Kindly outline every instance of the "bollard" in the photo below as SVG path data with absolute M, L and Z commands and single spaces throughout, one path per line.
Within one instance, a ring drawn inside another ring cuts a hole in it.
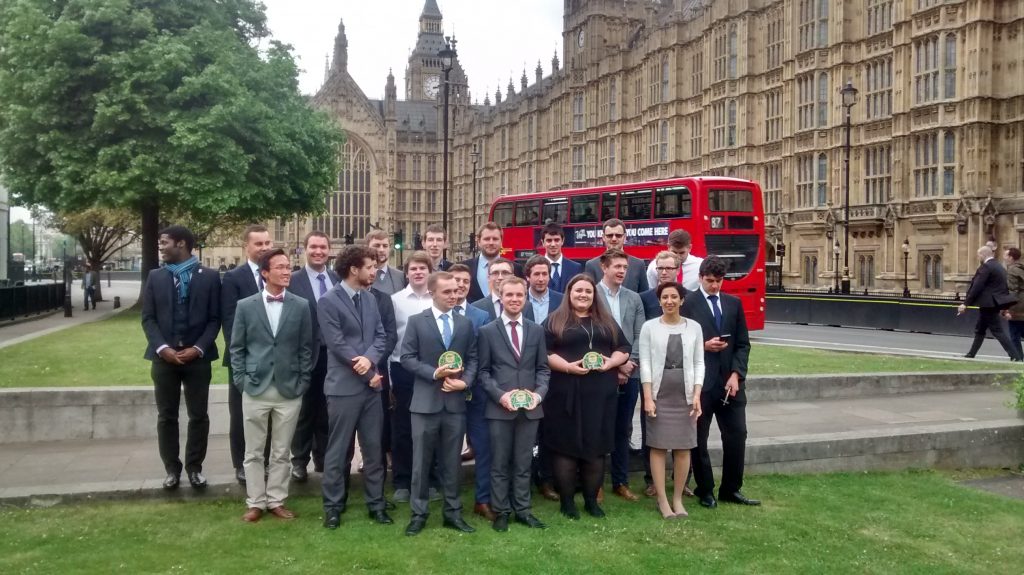
M 121 307 L 120 296 L 115 296 L 113 299 L 113 309 L 117 309 Z

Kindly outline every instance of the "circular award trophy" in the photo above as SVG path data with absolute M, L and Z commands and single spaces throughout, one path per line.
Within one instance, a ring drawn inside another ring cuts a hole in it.
M 584 368 L 592 370 L 602 368 L 604 361 L 604 357 L 598 352 L 591 351 L 585 354 L 582 359 L 582 365 Z
M 458 370 L 462 369 L 463 365 L 463 359 L 457 352 L 451 351 L 446 351 L 439 357 L 438 366 Z
M 511 391 L 509 401 L 512 407 L 516 409 L 526 409 L 530 407 L 534 400 L 533 395 L 529 392 L 522 389 Z

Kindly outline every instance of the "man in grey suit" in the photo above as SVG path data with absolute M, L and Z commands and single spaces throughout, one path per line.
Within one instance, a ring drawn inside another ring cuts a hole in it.
M 491 507 L 496 515 L 492 525 L 497 532 L 507 531 L 510 514 L 514 512 L 516 521 L 532 528 L 546 528 L 531 512 L 531 474 L 533 451 L 540 419 L 544 416 L 540 404 L 547 391 L 550 374 L 543 328 L 522 316 L 522 310 L 526 300 L 526 282 L 519 278 L 510 278 L 501 283 L 500 292 L 504 308 L 501 318 L 482 327 L 479 336 L 479 385 L 489 398 L 486 408 L 491 444 Z M 515 390 L 528 391 L 532 400 L 529 406 L 522 408 L 512 404 L 511 399 Z M 510 503 L 510 478 L 512 485 Z
M 622 283 L 623 287 L 639 294 L 649 289 L 646 266 L 643 261 L 633 256 L 627 256 L 628 268 Z M 625 225 L 620 219 L 609 219 L 602 226 L 602 236 L 607 251 L 615 249 L 624 251 L 624 246 L 626 238 L 626 230 Z M 595 281 L 600 282 L 604 274 L 601 263 L 601 256 L 587 260 L 584 271 L 594 277 Z
M 383 378 L 376 370 L 386 348 L 386 337 L 375 297 L 368 290 L 374 280 L 376 257 L 371 249 L 361 246 L 348 246 L 337 257 L 335 272 L 343 279 L 318 304 L 319 323 L 328 353 L 328 372 L 324 388 L 327 397 L 329 436 L 325 457 L 325 471 L 322 481 L 324 512 L 324 527 L 337 529 L 347 499 L 349 459 L 347 453 L 356 431 L 362 453 L 365 497 L 370 518 L 380 524 L 391 524 L 383 494 L 385 473 L 382 448 L 383 418 L 380 392 Z
M 619 367 L 619 388 L 615 432 L 615 446 L 611 458 L 611 474 L 614 493 L 629 501 L 637 501 L 638 497 L 628 488 L 629 455 L 629 441 L 632 431 L 632 421 L 639 393 L 638 350 L 639 335 L 646 318 L 641 298 L 637 293 L 623 286 L 628 270 L 628 256 L 619 249 L 610 249 L 600 257 L 603 274 L 597 291 L 632 347 L 629 361 Z
M 96 310 L 96 304 L 95 293 L 96 289 L 99 284 L 99 273 L 93 270 L 90 264 L 86 264 L 81 283 L 84 294 L 84 310 L 89 310 L 90 302 L 92 303 L 92 309 Z
M 402 271 L 389 265 L 390 242 L 386 231 L 377 229 L 370 232 L 366 235 L 367 246 L 375 253 L 375 267 L 373 287 L 389 295 L 396 293 L 406 286 L 406 277 Z
M 428 280 L 428 288 L 432 296 L 432 307 L 410 317 L 402 345 L 401 366 L 414 376 L 414 390 L 410 407 L 413 445 L 412 489 L 410 503 L 413 517 L 406 529 L 406 535 L 413 536 L 421 532 L 428 517 L 428 491 L 429 475 L 436 453 L 439 460 L 438 468 L 444 495 L 443 513 L 445 526 L 466 533 L 476 531 L 462 518 L 462 506 L 459 496 L 459 471 L 462 443 L 465 432 L 466 391 L 473 383 L 477 367 L 475 336 L 472 323 L 464 316 L 451 312 L 459 296 L 454 276 L 447 272 L 434 272 Z M 440 365 L 440 357 L 448 351 L 458 353 L 463 363 L 459 366 Z
M 243 517 L 246 522 L 257 522 L 266 511 L 282 519 L 294 519 L 296 515 L 285 507 L 290 477 L 289 452 L 304 392 L 308 389 L 313 365 L 312 321 L 308 301 L 287 291 L 291 277 L 291 263 L 283 250 L 275 249 L 260 257 L 259 268 L 265 286 L 263 290 L 238 302 L 235 310 L 230 347 L 233 385 L 242 392 L 242 411 L 245 454 L 243 465 L 246 471 L 247 510 Z M 264 477 L 264 453 L 268 432 L 271 436 L 270 464 L 266 481 Z

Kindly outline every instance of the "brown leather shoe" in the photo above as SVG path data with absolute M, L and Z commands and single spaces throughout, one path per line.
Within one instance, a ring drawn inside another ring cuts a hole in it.
M 634 502 L 639 500 L 639 498 L 636 494 L 631 491 L 627 485 L 620 485 L 614 488 L 614 493 L 624 499 L 628 501 Z
M 246 522 L 253 523 L 257 522 L 261 519 L 263 512 L 260 508 L 254 508 L 249 508 L 246 512 L 242 517 L 242 520 Z
M 596 498 L 597 503 L 599 504 L 603 503 L 604 499 L 604 494 L 603 487 L 599 487 Z
M 542 497 L 550 501 L 559 501 L 560 499 L 558 494 L 554 490 L 551 485 L 545 484 L 540 486 L 539 491 Z
M 656 497 L 657 495 L 657 491 L 654 485 L 647 485 L 645 489 L 644 494 L 648 497 Z
M 493 523 L 497 516 L 492 510 L 488 504 L 482 503 L 477 503 L 474 507 L 474 513 L 484 518 L 488 521 Z
M 287 508 L 283 505 L 280 506 L 275 507 L 268 510 L 268 514 L 269 513 L 281 519 L 287 520 L 291 520 L 296 518 L 296 514 Z
M 461 453 L 461 459 L 463 462 L 470 461 L 475 459 L 475 455 L 474 451 L 472 447 L 468 447 Z

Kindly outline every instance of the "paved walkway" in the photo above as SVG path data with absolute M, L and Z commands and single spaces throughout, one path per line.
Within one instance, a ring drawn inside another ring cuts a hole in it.
M 1010 395 L 1008 391 L 977 391 L 933 393 L 804 402 L 754 402 L 748 408 L 749 446 L 765 445 L 797 438 L 812 440 L 847 437 L 851 434 L 890 435 L 934 428 L 938 425 L 990 425 L 1015 420 L 1015 413 L 1004 405 Z M 127 494 L 164 497 L 159 488 L 164 475 L 155 439 L 123 440 L 70 441 L 0 445 L 0 500 L 50 495 L 80 495 L 88 493 L 92 497 L 120 497 Z M 204 470 L 215 493 L 241 493 L 234 484 L 226 436 L 212 436 Z M 191 496 L 191 489 L 180 489 L 180 496 Z M 313 482 L 306 488 L 315 491 L 318 483 Z M 717 440 L 717 431 L 712 431 L 713 442 Z
M 138 300 L 140 288 L 140 281 L 113 281 L 109 288 L 104 278 L 102 287 L 103 301 L 98 303 L 96 310 L 86 311 L 82 309 L 83 302 L 81 290 L 76 283 L 72 294 L 73 313 L 71 318 L 65 318 L 63 312 L 59 310 L 55 313 L 39 318 L 12 324 L 0 323 L 0 348 L 13 345 L 84 323 L 101 320 L 132 307 Z M 113 299 L 116 295 L 121 298 L 121 308 L 113 310 Z

